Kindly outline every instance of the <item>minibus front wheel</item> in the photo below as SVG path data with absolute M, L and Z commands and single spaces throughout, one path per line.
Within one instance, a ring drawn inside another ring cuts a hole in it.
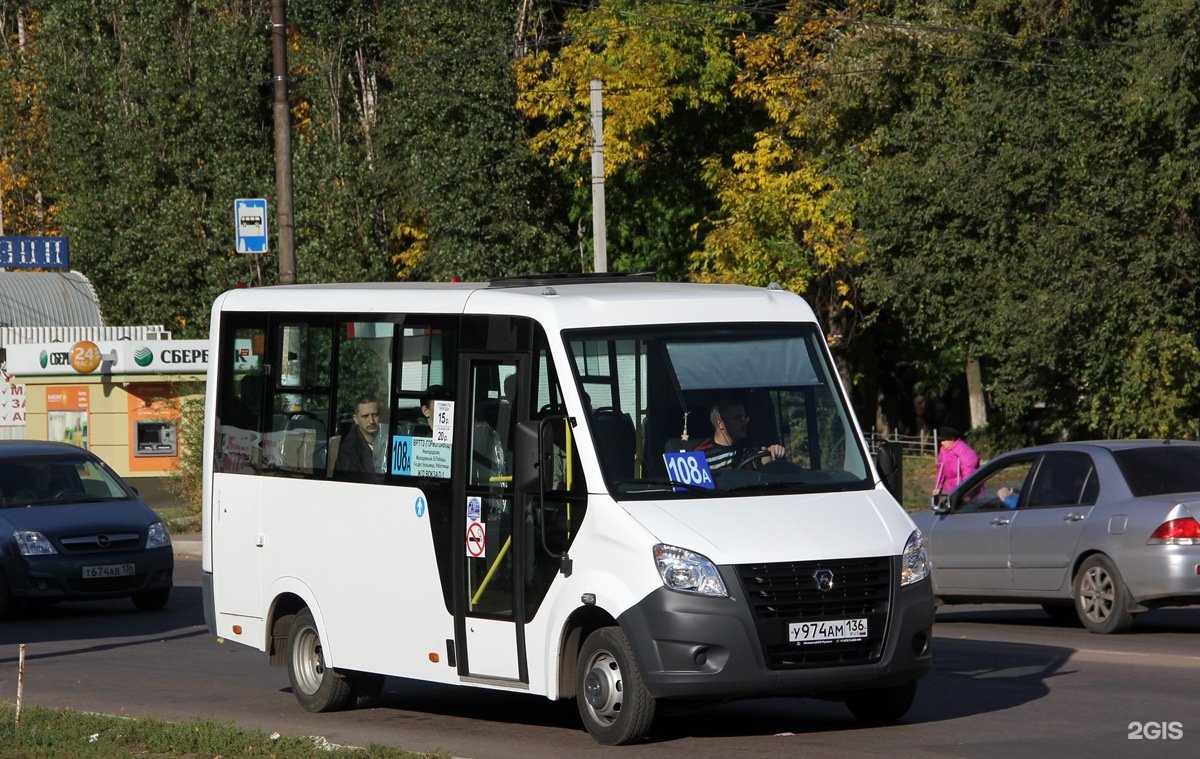
M 645 736 L 654 718 L 656 702 L 647 689 L 627 638 L 618 626 L 598 628 L 585 639 L 578 660 L 576 698 L 579 712 L 585 727 L 595 740 L 604 745 L 623 745 L 639 740 Z

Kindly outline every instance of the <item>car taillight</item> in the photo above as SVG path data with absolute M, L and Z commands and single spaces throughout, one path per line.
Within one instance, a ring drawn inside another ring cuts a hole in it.
M 1194 518 L 1188 517 L 1168 521 L 1159 526 L 1150 537 L 1149 543 L 1161 543 L 1171 545 L 1200 545 L 1200 523 Z

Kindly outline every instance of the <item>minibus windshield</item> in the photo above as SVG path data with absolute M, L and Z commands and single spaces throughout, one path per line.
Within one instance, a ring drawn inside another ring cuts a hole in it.
M 745 492 L 822 492 L 871 488 L 870 468 L 833 373 L 821 334 L 814 324 L 737 323 L 718 327 L 694 325 L 662 325 L 567 332 L 566 340 L 575 376 L 588 410 L 589 426 L 609 491 L 617 498 L 703 497 Z

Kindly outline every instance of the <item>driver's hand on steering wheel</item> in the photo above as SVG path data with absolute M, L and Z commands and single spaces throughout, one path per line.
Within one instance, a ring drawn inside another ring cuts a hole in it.
M 761 449 L 765 455 L 760 458 L 765 458 L 768 454 L 772 461 L 783 458 L 786 454 L 784 447 L 780 444 L 774 444 L 765 446 Z

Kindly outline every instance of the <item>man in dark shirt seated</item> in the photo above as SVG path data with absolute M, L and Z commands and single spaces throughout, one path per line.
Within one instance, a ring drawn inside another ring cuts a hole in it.
M 380 411 L 378 401 L 372 396 L 362 396 L 357 400 L 353 418 L 354 426 L 344 435 L 339 447 L 334 473 L 353 475 L 374 475 L 382 473 L 382 467 L 378 466 L 374 449 L 376 445 L 383 445 L 383 441 L 376 441 L 380 430 Z
M 749 417 L 742 402 L 734 400 L 716 402 L 711 408 L 710 417 L 714 430 L 713 436 L 701 442 L 694 450 L 704 452 L 710 469 L 714 470 L 729 467 L 749 466 L 754 468 L 783 457 L 786 452 L 782 445 L 776 444 L 753 448 L 746 443 L 749 423 Z

